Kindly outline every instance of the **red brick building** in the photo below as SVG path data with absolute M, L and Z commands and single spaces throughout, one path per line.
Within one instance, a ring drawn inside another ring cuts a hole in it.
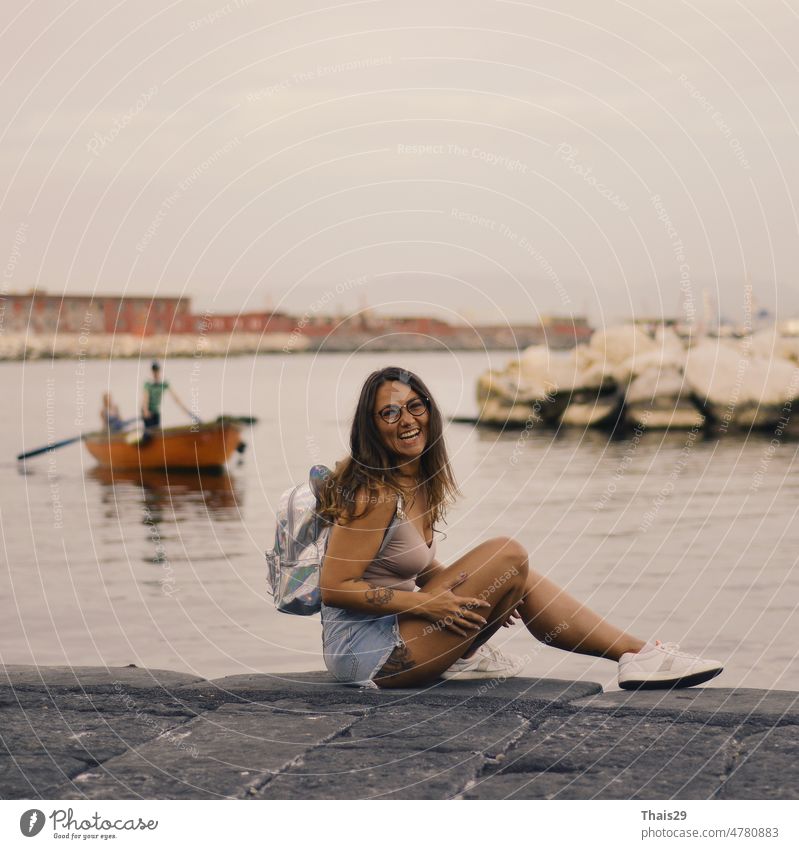
M 208 312 L 204 314 L 186 314 L 177 316 L 171 333 L 210 333 L 214 334 L 247 333 L 261 334 L 266 333 L 291 333 L 297 325 L 297 319 L 283 313 L 255 312 L 232 314 L 216 314 Z
M 122 333 L 148 335 L 174 332 L 176 320 L 190 314 L 190 299 L 177 297 L 90 295 L 57 295 L 34 290 L 27 293 L 0 295 L 1 327 L 6 332 L 39 334 Z

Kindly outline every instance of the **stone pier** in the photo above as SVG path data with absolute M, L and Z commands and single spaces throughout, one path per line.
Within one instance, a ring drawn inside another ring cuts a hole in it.
M 704 688 L 660 692 L 606 693 L 593 682 L 524 678 L 479 682 L 441 682 L 424 689 L 383 691 L 353 689 L 334 682 L 326 673 L 237 675 L 211 681 L 176 672 L 134 668 L 0 666 L 0 797 L 35 799 L 502 799 L 794 799 L 799 797 L 799 692 Z

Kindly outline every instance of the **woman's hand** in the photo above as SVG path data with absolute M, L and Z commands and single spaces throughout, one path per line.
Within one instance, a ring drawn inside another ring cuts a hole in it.
M 502 623 L 502 627 L 509 627 L 514 624 L 515 624 L 514 620 L 521 620 L 522 616 L 518 609 L 519 608 L 515 608 L 505 619 Z
M 425 593 L 417 594 L 425 597 L 413 612 L 433 622 L 440 628 L 445 628 L 462 637 L 467 637 L 479 630 L 487 624 L 487 620 L 477 612 L 477 608 L 491 608 L 490 603 L 482 599 L 455 595 L 452 590 L 465 581 L 468 576 L 466 572 L 461 572 L 457 577 L 447 583 L 442 591 L 433 594 Z

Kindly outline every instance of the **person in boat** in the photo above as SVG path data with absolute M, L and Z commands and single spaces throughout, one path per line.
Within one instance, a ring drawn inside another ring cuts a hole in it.
M 153 361 L 151 365 L 152 379 L 144 383 L 144 390 L 141 413 L 144 424 L 147 429 L 160 427 L 161 419 L 161 406 L 164 393 L 168 391 L 178 406 L 197 424 L 200 419 L 192 413 L 171 387 L 169 383 L 161 379 L 161 369 L 158 361 Z
M 122 429 L 124 424 L 121 418 L 117 404 L 113 401 L 110 393 L 103 393 L 103 403 L 100 413 L 103 428 L 111 432 L 116 432 Z
M 436 527 L 459 491 L 449 464 L 440 409 L 419 376 L 395 366 L 373 371 L 362 387 L 350 433 L 350 454 L 320 486 L 320 512 L 332 525 L 320 576 L 324 660 L 329 671 L 341 681 L 362 686 L 384 688 L 424 686 L 438 678 L 502 678 L 519 674 L 524 661 L 503 655 L 486 643 L 499 628 L 520 619 L 534 639 L 564 650 L 604 658 L 617 663 L 619 685 L 626 689 L 689 686 L 704 682 L 723 671 L 720 663 L 680 652 L 675 644 L 644 640 L 610 623 L 530 566 L 527 552 L 517 540 L 500 536 L 482 542 L 447 567 L 436 558 Z M 380 546 L 394 516 L 397 522 L 386 546 Z

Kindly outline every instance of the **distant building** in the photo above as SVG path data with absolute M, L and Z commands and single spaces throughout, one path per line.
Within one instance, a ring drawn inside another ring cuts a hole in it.
M 219 314 L 210 311 L 200 314 L 191 312 L 191 298 L 185 297 L 83 295 L 56 295 L 33 289 L 29 293 L 0 296 L 0 332 L 36 335 L 129 334 L 140 336 L 164 335 L 247 334 L 259 335 L 284 334 L 292 338 L 305 337 L 311 350 L 406 350 L 438 349 L 442 346 L 455 350 L 503 349 L 520 350 L 532 345 L 546 344 L 554 348 L 569 348 L 589 340 L 592 330 L 584 318 L 545 317 L 540 324 L 452 324 L 442 319 L 429 316 L 381 316 L 368 309 L 341 317 L 314 313 L 298 316 L 272 311 Z
M 407 333 L 435 337 L 450 334 L 457 329 L 447 322 L 433 317 L 425 316 L 391 316 L 381 317 L 371 314 L 365 316 L 360 329 L 377 333 Z M 358 316 L 353 316 L 354 320 Z
M 62 295 L 48 294 L 40 290 L 32 290 L 24 294 L 8 294 L 0 297 L 0 308 L 2 312 L 2 328 L 4 332 L 39 334 L 52 334 L 61 333 L 74 334 L 89 333 L 149 335 L 172 332 L 177 318 L 189 315 L 190 299 L 178 297 L 88 295 Z
M 178 317 L 171 332 L 180 334 L 185 333 L 195 334 L 200 333 L 222 334 L 241 333 L 261 334 L 268 333 L 291 333 L 297 324 L 297 319 L 286 314 L 273 312 L 255 312 L 232 314 L 216 314 L 209 312 L 202 314 L 186 314 Z

